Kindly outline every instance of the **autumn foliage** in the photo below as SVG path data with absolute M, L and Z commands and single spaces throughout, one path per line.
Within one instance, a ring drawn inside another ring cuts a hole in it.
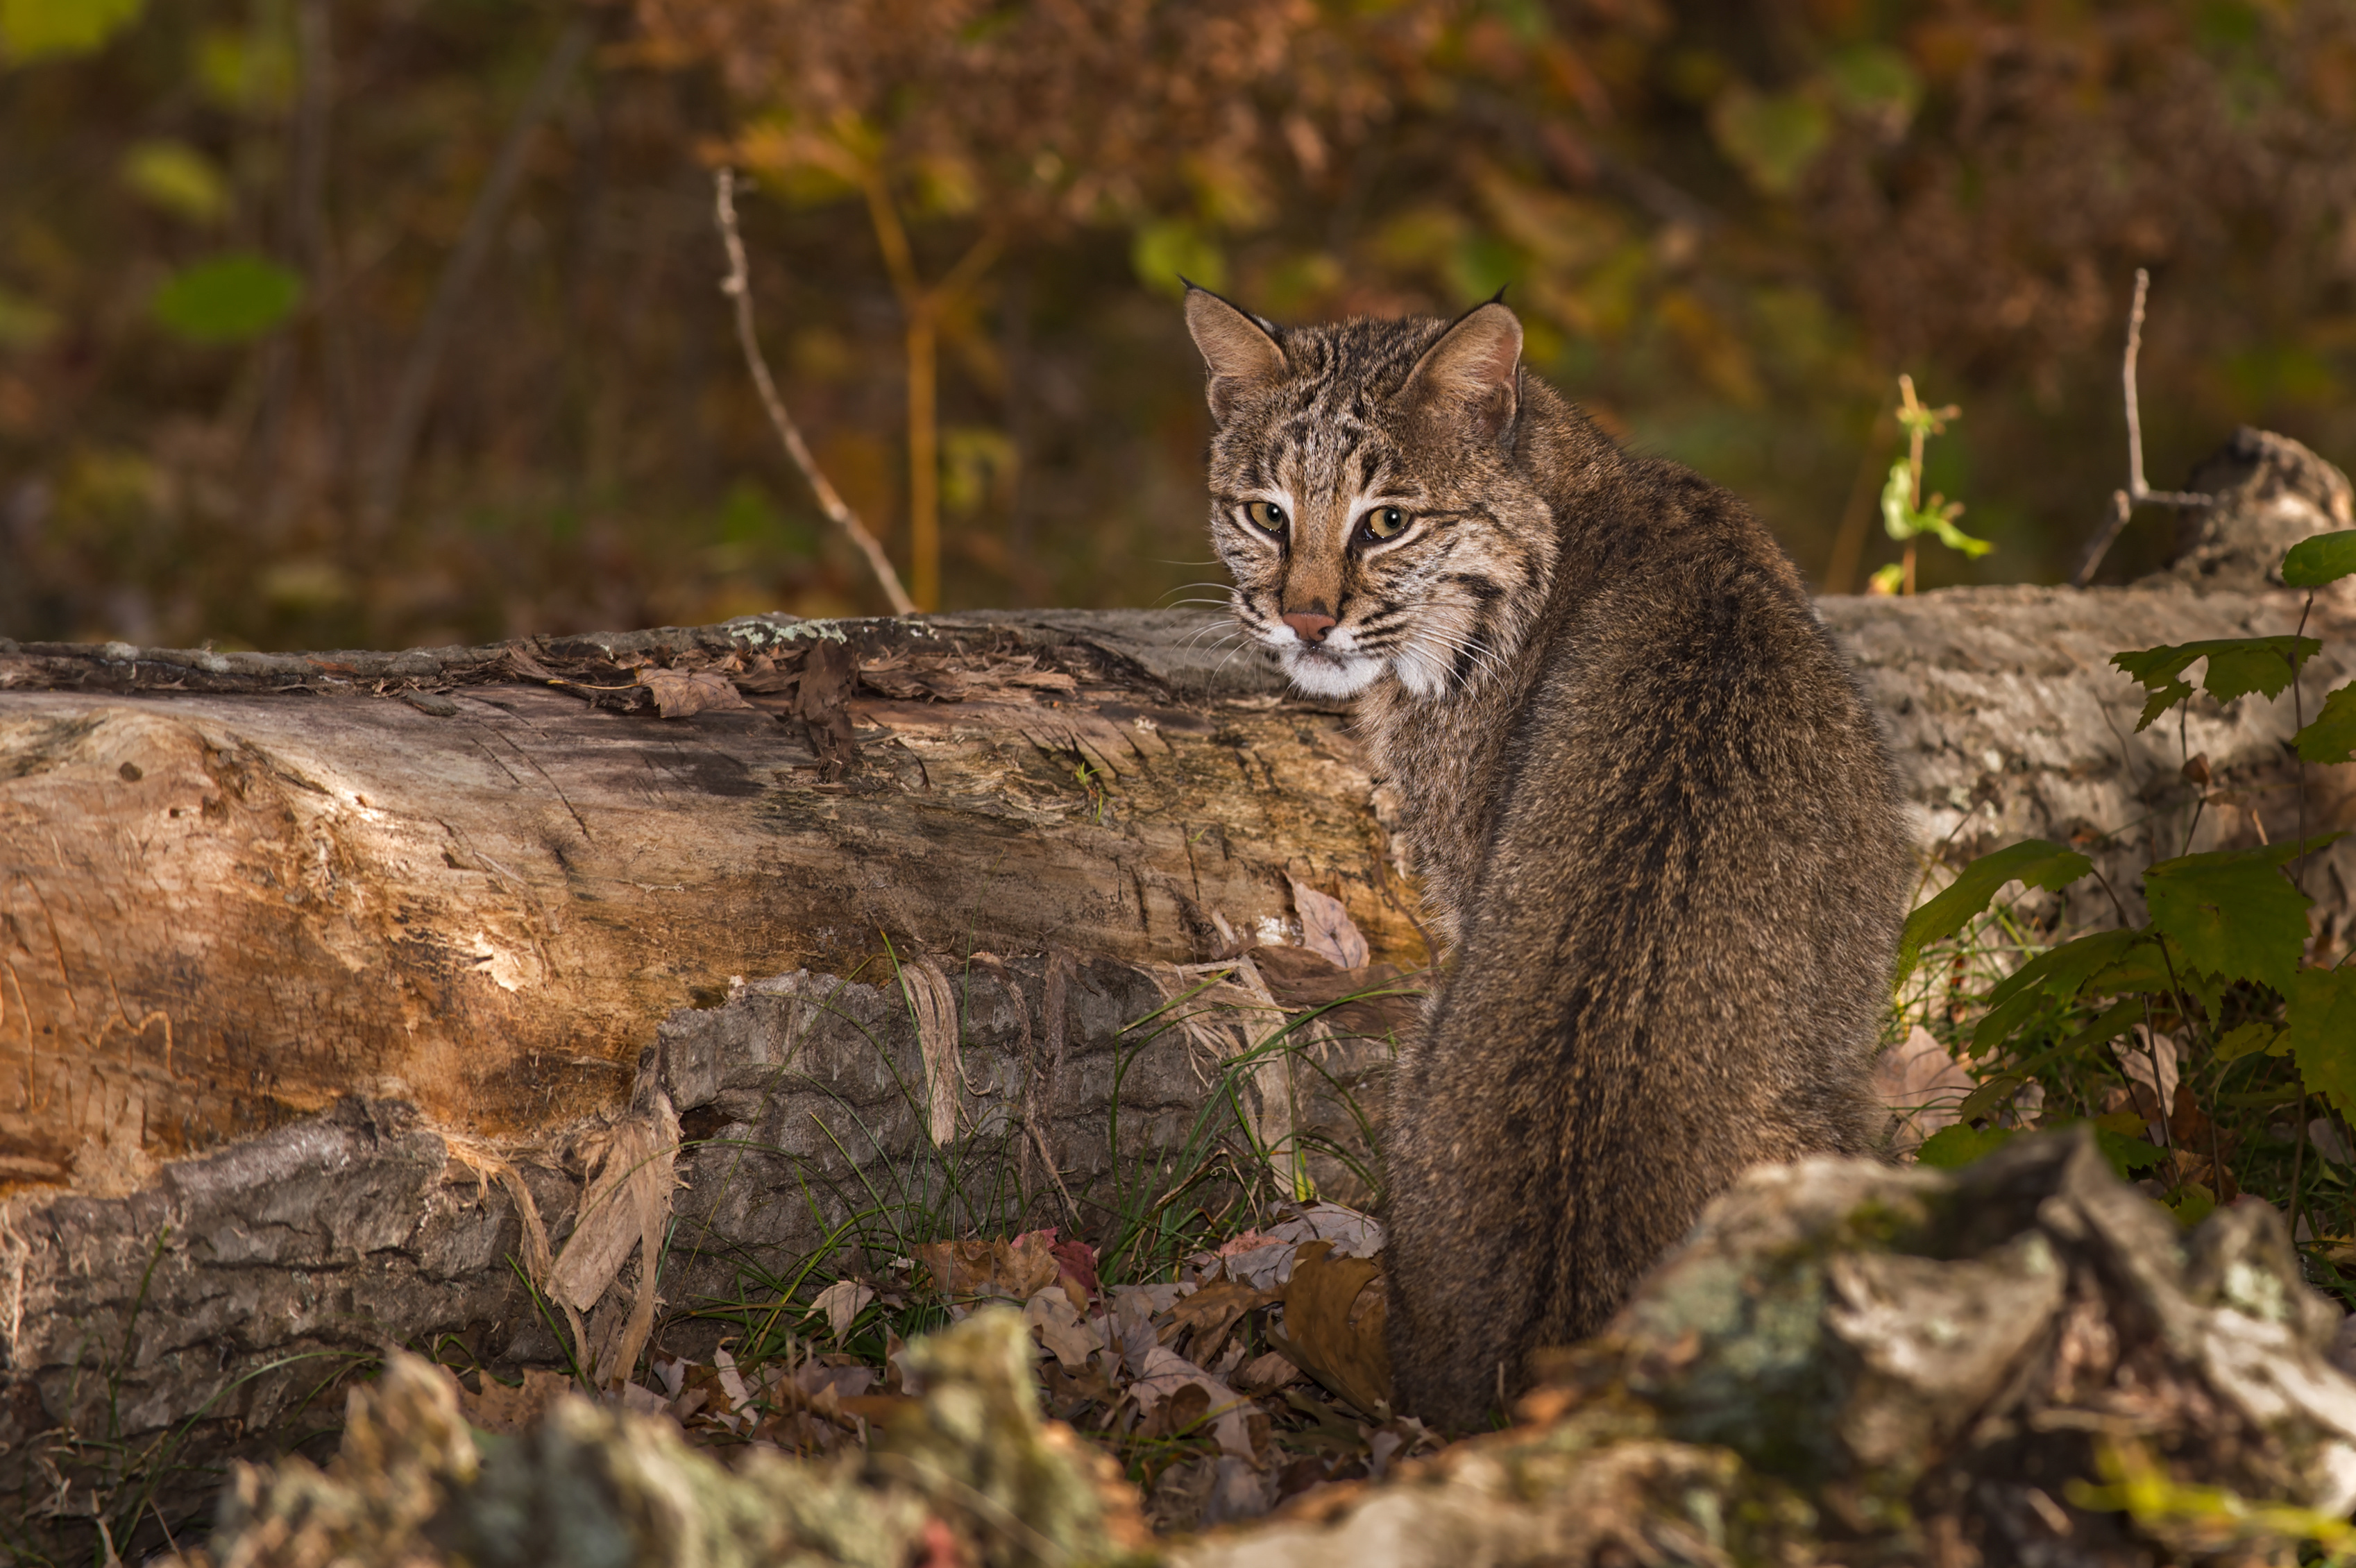
M 1170 301 L 1182 272 L 1279 317 L 1464 306 L 1505 285 L 1529 322 L 1531 359 L 1622 434 L 1744 491 L 1825 587 L 1851 590 L 1897 549 L 1871 525 L 1901 433 L 1887 411 L 1897 374 L 1967 414 L 1934 448 L 1925 490 L 1968 496 L 1988 557 L 1925 560 L 1923 584 L 2062 576 L 2120 479 L 2116 343 L 2134 268 L 2155 274 L 2142 369 L 2150 472 L 2163 486 L 2242 421 L 2344 457 L 2356 437 L 2356 17 L 2344 7 L 2190 0 L 2026 8 L 1976 0 L 1910 7 L 1823 0 L 1776 7 L 1641 0 L 669 0 L 489 8 L 448 0 L 9 2 L 0 33 L 0 635 L 323 645 L 469 640 L 516 632 L 880 606 L 773 443 L 734 352 L 710 210 L 709 166 L 740 166 L 762 333 L 820 460 L 927 603 L 1148 603 L 1199 578 L 1199 378 Z M 2156 559 L 2167 523 L 2149 517 L 2113 554 L 2114 576 Z

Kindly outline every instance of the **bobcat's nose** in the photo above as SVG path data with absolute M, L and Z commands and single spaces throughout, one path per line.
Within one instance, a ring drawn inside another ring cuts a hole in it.
M 1304 642 L 1313 644 L 1322 643 L 1330 630 L 1337 624 L 1335 618 L 1327 614 L 1312 613 L 1293 613 L 1284 614 L 1280 618 Z

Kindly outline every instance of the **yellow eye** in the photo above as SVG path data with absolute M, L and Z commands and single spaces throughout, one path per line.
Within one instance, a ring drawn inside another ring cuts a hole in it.
M 1282 533 L 1287 520 L 1287 514 L 1282 507 L 1265 501 L 1254 501 L 1248 504 L 1245 510 L 1248 520 L 1257 528 L 1271 534 Z
M 1408 515 L 1399 507 L 1387 507 L 1372 511 L 1362 519 L 1361 528 L 1367 539 L 1379 541 L 1394 539 L 1406 529 L 1408 520 Z

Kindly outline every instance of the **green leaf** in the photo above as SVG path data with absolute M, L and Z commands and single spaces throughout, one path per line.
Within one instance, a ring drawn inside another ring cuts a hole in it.
M 2179 990 L 2189 998 L 2200 1001 L 2213 1015 L 2229 981 L 2203 971 L 2184 954 L 2180 945 L 2164 937 L 2136 949 L 2087 978 L 2085 989 L 2094 995 L 2130 995 L 2171 996 Z
M 2236 1027 L 2220 1039 L 2211 1059 L 2220 1065 L 2259 1052 L 2271 1052 L 2283 1032 L 2281 1027 L 2264 1021 L 2250 1021 Z
M 1773 197 L 1788 194 L 1811 167 L 1832 136 L 1831 118 L 1823 105 L 1802 92 L 1766 95 L 1740 85 L 1719 95 L 1708 118 L 1711 130 L 1719 148 L 1758 190 Z
M 2019 1074 L 2007 1072 L 1982 1083 L 1965 1098 L 1956 1113 L 1958 1122 L 1967 1125 L 1992 1115 L 2025 1082 Z
M 1836 50 L 1826 61 L 1826 75 L 1842 106 L 1858 112 L 1878 112 L 1893 118 L 1901 130 L 1919 105 L 1922 90 L 1921 80 L 1905 54 L 1886 45 L 1858 44 Z
M 1181 219 L 1150 223 L 1136 231 L 1131 243 L 1131 262 L 1137 277 L 1148 287 L 1175 298 L 1185 292 L 1182 276 L 1213 291 L 1226 286 L 1226 268 L 1224 254 L 1212 240 L 1194 225 Z
M 1979 857 L 1965 868 L 1953 883 L 1909 914 L 1901 933 L 1898 959 L 1898 981 L 1901 986 L 1918 964 L 1922 947 L 1957 933 L 1972 919 L 1986 911 L 1996 893 L 2006 884 L 2017 880 L 2030 887 L 2054 891 L 2082 878 L 2092 869 L 2092 861 L 2081 853 L 2045 840 L 2032 838 Z
M 2293 660 L 2302 662 L 2321 650 L 2319 640 L 2282 635 L 2278 636 L 2209 640 L 2117 653 L 2109 661 L 2151 692 L 2136 727 L 2138 731 L 2149 726 L 2170 708 L 2192 695 L 2192 688 L 2181 677 L 2193 662 L 2208 660 L 2201 685 L 2222 704 L 2255 690 L 2271 699 L 2286 688 L 2293 677 Z
M 2306 1089 L 2321 1095 L 2344 1115 L 2356 1116 L 2356 968 L 2303 969 L 2293 976 L 2286 992 L 2288 1002 L 2283 1042 L 2296 1060 Z
M 2336 763 L 2350 761 L 2356 751 L 2356 682 L 2329 691 L 2318 716 L 2294 737 L 2297 753 L 2304 761 L 2319 763 Z
M 1880 497 L 1880 505 L 1886 531 L 1891 539 L 1901 541 L 1911 539 L 1916 531 L 1914 518 L 1916 515 L 1912 504 L 1912 473 L 1909 460 L 1901 457 L 1891 466 Z
M 145 0 L 0 0 L 0 45 L 12 63 L 24 64 L 46 58 L 71 57 L 94 52 L 140 18 Z
M 60 324 L 56 315 L 35 301 L 0 286 L 0 349 L 29 349 L 37 347 L 54 335 Z
M 1997 549 L 1993 542 L 1965 534 L 1954 523 L 1950 513 L 1933 510 L 1920 514 L 1925 528 L 1949 548 L 1973 559 L 1991 553 Z
M 2318 588 L 2356 572 L 2356 530 L 2340 530 L 2310 537 L 2291 547 L 2280 568 L 2284 582 L 2294 588 Z
M 296 274 L 257 255 L 235 252 L 202 261 L 175 275 L 155 293 L 151 309 L 159 325 L 190 342 L 211 345 L 242 342 L 263 335 L 283 322 L 301 302 L 302 282 Z
M 2196 1182 L 2188 1182 L 2171 1198 L 2163 1203 L 2188 1230 L 2198 1224 L 2214 1211 L 2217 1206 L 2214 1195 L 2205 1185 Z
M 2115 930 L 2091 933 L 2047 951 L 2028 961 L 1991 989 L 1987 998 L 1988 1010 L 1975 1029 L 1972 1055 L 1985 1057 L 1991 1046 L 2008 1039 L 2036 1014 L 2043 997 L 2074 997 L 2091 976 L 2117 961 L 2138 944 L 2150 940 L 2149 932 Z
M 179 217 L 204 223 L 215 221 L 226 213 L 230 200 L 229 186 L 220 168 L 201 152 L 184 142 L 166 139 L 139 142 L 125 155 L 121 173 L 126 186 L 156 206 Z
M 2019 1135 L 2014 1129 L 1990 1127 L 1983 1130 L 1960 1123 L 1944 1127 L 1925 1140 L 1917 1153 L 1918 1164 L 1935 1168 L 1956 1168 L 1972 1163 L 2000 1147 Z
M 2144 1018 L 2146 1004 L 2139 996 L 2128 996 L 2115 1001 L 2090 1022 L 2061 1043 L 2057 1050 L 2065 1058 L 2077 1057 L 2095 1050 L 2127 1033 Z
M 2145 873 L 2145 893 L 2155 928 L 2173 942 L 2191 966 L 2223 978 L 2255 980 L 2286 995 L 2309 935 L 2306 912 L 2313 901 L 2287 879 L 2281 867 L 2328 838 L 2191 855 L 2155 863 Z
M 2125 1180 L 2136 1172 L 2157 1168 L 2165 1157 L 2165 1151 L 2145 1139 L 2129 1136 L 2097 1125 L 2094 1129 L 2099 1150 L 2116 1174 Z

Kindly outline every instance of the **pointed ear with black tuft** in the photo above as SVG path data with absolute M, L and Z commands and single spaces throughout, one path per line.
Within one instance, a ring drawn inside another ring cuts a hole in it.
M 1420 409 L 1430 416 L 1466 428 L 1480 440 L 1500 441 L 1509 433 L 1519 407 L 1518 377 L 1524 334 L 1518 317 L 1503 301 L 1501 294 L 1461 316 L 1419 359 L 1397 397 L 1403 405 Z
M 1225 422 L 1241 394 L 1276 381 L 1287 369 L 1283 352 L 1267 324 L 1212 293 L 1188 282 L 1184 303 L 1188 328 L 1208 368 L 1206 397 L 1215 420 Z

